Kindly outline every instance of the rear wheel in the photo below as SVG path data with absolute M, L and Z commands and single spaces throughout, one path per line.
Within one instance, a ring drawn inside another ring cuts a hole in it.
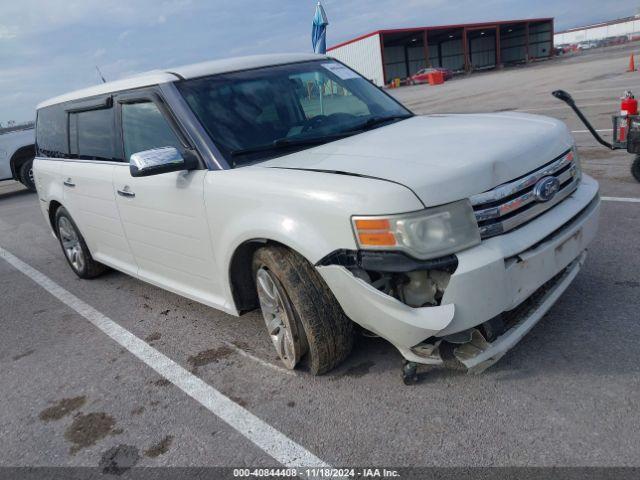
M 80 278 L 87 279 L 95 278 L 105 272 L 107 267 L 94 260 L 90 253 L 85 241 L 71 217 L 64 207 L 60 207 L 56 212 L 55 217 L 55 223 L 56 229 L 61 246 L 66 259 L 72 269 Z
M 259 301 L 268 333 L 277 352 L 285 367 L 293 369 L 302 359 L 306 359 L 310 371 L 315 375 L 326 373 L 342 362 L 351 352 L 353 340 L 353 324 L 346 316 L 332 293 L 312 266 L 301 256 L 285 247 L 277 246 L 269 246 L 259 249 L 254 256 L 253 267 Z
M 20 168 L 20 174 L 19 176 L 21 183 L 27 187 L 30 191 L 34 192 L 36 191 L 36 187 L 33 172 L 33 159 L 30 159 L 24 162 Z
M 640 181 L 640 155 L 637 155 L 632 165 L 631 170 L 633 176 L 639 183 Z

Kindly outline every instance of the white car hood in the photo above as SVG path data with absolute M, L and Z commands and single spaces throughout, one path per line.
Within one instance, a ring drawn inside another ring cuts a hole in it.
M 565 124 L 552 118 L 518 113 L 498 113 L 494 114 L 467 114 L 418 116 L 384 127 L 262 163 L 262 167 L 328 171 L 373 177 L 399 183 L 411 189 L 426 206 L 441 205 L 480 193 L 521 176 L 551 161 L 572 147 L 573 140 Z

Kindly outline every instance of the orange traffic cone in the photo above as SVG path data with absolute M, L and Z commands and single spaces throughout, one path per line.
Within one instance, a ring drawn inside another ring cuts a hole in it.
M 634 54 L 631 54 L 629 65 L 628 73 L 629 72 L 634 72 L 636 69 L 635 70 Z

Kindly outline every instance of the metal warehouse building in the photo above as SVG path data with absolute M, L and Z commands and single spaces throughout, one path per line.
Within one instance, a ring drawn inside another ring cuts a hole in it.
M 553 51 L 554 22 L 550 18 L 483 23 L 386 30 L 378 30 L 329 48 L 328 54 L 348 65 L 381 87 L 395 78 L 404 78 L 412 75 L 426 66 L 443 67 L 459 72 L 494 68 L 509 64 L 524 63 L 533 60 L 550 57 Z
M 600 40 L 612 37 L 622 36 L 626 36 L 630 39 L 640 36 L 640 15 L 586 26 L 555 33 L 555 45 L 579 43 L 585 41 L 589 41 Z

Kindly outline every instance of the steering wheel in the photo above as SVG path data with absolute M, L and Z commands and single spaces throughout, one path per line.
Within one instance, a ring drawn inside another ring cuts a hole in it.
M 306 122 L 302 130 L 302 133 L 305 133 L 316 128 L 317 128 L 323 124 L 329 117 L 328 117 L 324 115 L 319 115 L 312 118 Z
M 337 112 L 339 113 L 334 113 L 327 116 L 323 115 L 319 115 L 309 120 L 302 129 L 302 134 L 322 126 L 324 124 L 330 122 L 334 122 L 338 123 L 340 122 L 349 123 L 349 121 L 357 117 L 351 114 L 342 112 Z

